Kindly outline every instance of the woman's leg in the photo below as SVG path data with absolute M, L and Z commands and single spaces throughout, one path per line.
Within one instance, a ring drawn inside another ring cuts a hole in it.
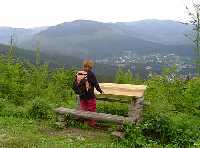
M 88 111 L 95 112 L 96 112 L 96 98 L 92 98 L 92 99 L 87 100 L 87 103 Z M 96 125 L 96 121 L 94 120 L 88 120 L 88 122 L 87 122 L 89 126 L 95 126 Z
M 88 105 L 87 100 L 80 99 L 80 105 L 79 103 L 80 107 L 79 105 L 79 110 L 86 111 L 87 111 L 87 107 L 88 109 L 87 105 L 87 103 Z M 87 120 L 80 118 L 77 120 L 82 123 L 86 123 L 87 125 Z
M 80 99 L 80 110 L 87 111 L 87 110 L 88 106 L 87 108 L 88 104 L 87 100 Z

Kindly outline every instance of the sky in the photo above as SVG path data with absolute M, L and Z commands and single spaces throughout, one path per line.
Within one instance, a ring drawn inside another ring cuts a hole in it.
M 5 26 L 25 28 L 30 28 L 42 26 L 50 26 L 59 24 L 64 22 L 68 22 L 79 19 L 100 21 L 103 22 L 122 22 L 135 21 L 147 19 L 173 20 L 181 21 L 185 21 L 188 19 L 187 12 L 185 8 L 192 0 L 0 0 L 0 6 L 1 4 L 0 13 L 0 26 Z

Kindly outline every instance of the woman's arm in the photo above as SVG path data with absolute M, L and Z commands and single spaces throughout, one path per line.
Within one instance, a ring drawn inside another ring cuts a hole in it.
M 103 93 L 103 92 L 100 87 L 95 75 L 95 74 L 91 72 L 91 81 L 94 86 L 98 92 Z

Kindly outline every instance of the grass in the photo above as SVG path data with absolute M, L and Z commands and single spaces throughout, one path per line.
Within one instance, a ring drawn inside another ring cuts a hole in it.
M 0 147 L 11 148 L 19 148 L 17 147 L 23 148 L 21 147 L 26 148 L 50 147 L 55 148 L 55 147 L 64 148 L 78 148 L 76 147 L 85 148 L 112 148 L 123 147 L 118 144 L 112 142 L 112 138 L 108 132 L 98 130 L 90 129 L 66 128 L 68 129 L 56 129 L 52 127 L 51 123 L 50 123 L 46 121 L 39 121 L 22 118 L 8 117 L 0 117 Z

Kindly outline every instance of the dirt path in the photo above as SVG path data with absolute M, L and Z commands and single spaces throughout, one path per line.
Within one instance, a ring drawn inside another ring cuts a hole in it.
M 108 137 L 110 137 L 110 134 L 107 132 L 102 130 L 94 129 L 84 129 L 76 128 L 68 127 L 70 128 L 61 129 L 63 130 L 47 129 L 40 129 L 41 132 L 48 135 L 48 136 L 59 137 L 65 136 L 70 137 L 77 137 L 85 139 L 89 139 L 91 140 L 103 137 L 103 138 Z

